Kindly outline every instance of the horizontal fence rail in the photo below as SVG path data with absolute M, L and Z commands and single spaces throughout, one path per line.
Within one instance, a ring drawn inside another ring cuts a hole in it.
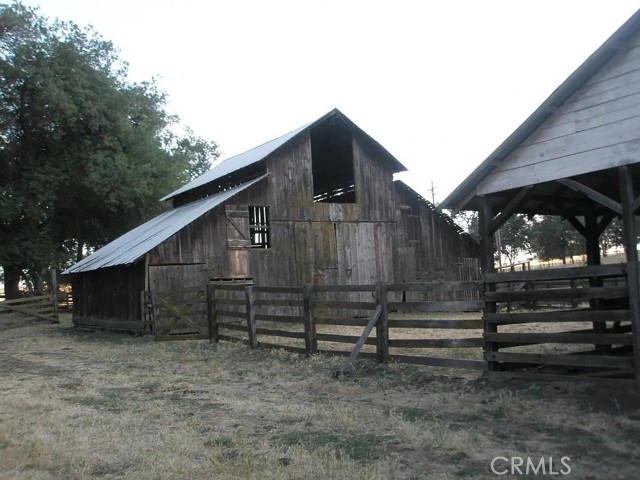
M 395 318 L 389 321 L 389 345 L 392 351 L 390 358 L 399 362 L 438 367 L 445 367 L 480 370 L 486 368 L 481 356 L 483 343 L 482 332 L 483 325 L 481 314 L 484 304 L 482 297 L 484 287 L 482 282 L 469 281 L 465 282 L 426 282 L 410 284 L 393 284 L 388 286 L 389 298 L 388 306 L 389 310 L 396 313 Z M 470 318 L 460 319 L 461 314 Z
M 58 323 L 58 306 L 57 297 L 54 293 L 50 295 L 43 295 L 19 298 L 0 302 L 0 312 L 13 312 L 36 318 L 40 320 L 44 320 L 53 323 Z
M 320 352 L 431 366 L 494 371 L 515 370 L 554 372 L 559 369 L 575 372 L 584 370 L 585 375 L 615 376 L 634 368 L 630 353 L 633 343 L 628 301 L 627 266 L 622 264 L 543 270 L 529 270 L 486 274 L 485 281 L 446 282 L 440 281 L 358 285 L 255 286 L 249 283 L 215 282 L 177 292 L 145 292 L 142 301 L 148 304 L 154 330 L 159 339 L 190 336 L 217 342 L 222 340 L 243 342 L 252 348 L 276 348 L 309 355 Z M 342 370 L 351 371 L 355 357 Z
M 487 290 L 485 294 L 487 305 L 484 317 L 485 358 L 491 371 L 526 370 L 561 372 L 618 377 L 633 368 L 633 361 L 630 353 L 633 345 L 628 301 L 627 264 L 619 264 L 517 272 L 491 273 L 486 275 Z
M 276 287 L 228 284 L 213 282 L 207 285 L 209 338 L 213 341 L 227 340 L 243 342 L 252 347 L 280 348 L 298 353 L 313 354 L 319 352 L 348 356 L 357 351 L 356 356 L 429 365 L 481 369 L 483 365 L 482 360 L 437 358 L 429 356 L 429 349 L 475 349 L 478 357 L 483 343 L 481 335 L 458 338 L 423 338 L 436 330 L 482 330 L 482 322 L 479 312 L 484 304 L 480 301 L 482 282 L 429 282 L 397 284 L 280 286 Z M 477 318 L 466 320 L 431 318 L 435 314 L 446 314 L 475 311 Z M 389 338 L 390 331 L 396 333 L 402 331 L 417 338 Z M 407 314 L 412 318 L 389 320 L 389 313 L 395 316 Z M 344 371 L 350 371 L 352 367 L 345 367 Z

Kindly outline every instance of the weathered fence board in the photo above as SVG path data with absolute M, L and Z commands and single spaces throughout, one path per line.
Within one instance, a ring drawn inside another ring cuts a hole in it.
M 617 357 L 594 355 L 547 354 L 514 353 L 508 352 L 492 352 L 487 355 L 487 360 L 544 365 L 553 365 L 575 367 L 602 367 L 606 368 L 610 367 L 629 368 L 633 367 L 633 359 L 629 357 Z
M 627 334 L 603 333 L 605 334 L 593 333 L 553 332 L 555 333 L 485 333 L 484 337 L 487 341 L 498 342 L 516 342 L 520 344 L 562 343 L 573 344 L 590 344 L 613 345 L 632 345 L 632 336 Z
M 19 313 L 42 320 L 54 323 L 59 323 L 56 306 L 57 300 L 57 296 L 51 295 L 41 295 L 43 296 L 25 297 L 11 300 L 7 300 L 0 302 L 0 310 Z
M 432 329 L 483 329 L 483 320 L 427 320 L 417 319 L 415 320 L 390 320 L 390 326 L 394 328 L 409 328 Z
M 566 310 L 550 312 L 529 312 L 507 313 L 497 313 L 485 314 L 484 318 L 487 323 L 502 325 L 518 324 L 525 323 L 549 323 L 572 322 L 588 322 L 611 321 L 621 322 L 622 321 L 629 321 L 629 310 L 597 310 L 579 309 L 577 310 Z
M 602 368 L 617 369 L 621 372 L 633 365 L 632 358 L 622 350 L 633 346 L 632 336 L 625 333 L 630 330 L 630 314 L 628 307 L 627 265 L 619 264 L 535 271 L 491 273 L 485 276 L 489 288 L 485 295 L 486 302 L 520 302 L 534 306 L 545 303 L 553 307 L 546 311 L 506 312 L 498 310 L 485 312 L 484 318 L 485 324 L 493 327 L 495 331 L 484 331 L 485 344 L 492 348 L 485 348 L 485 358 L 492 370 L 499 370 L 531 367 L 544 373 L 546 367 L 580 369 L 581 373 L 597 375 L 603 374 Z M 590 330 L 557 331 L 556 324 L 573 323 L 589 323 L 594 327 Z M 513 282 L 526 282 L 524 290 L 502 289 L 511 286 Z M 589 308 L 575 308 L 576 304 L 589 301 Z M 546 344 L 554 344 L 553 353 L 549 353 Z M 535 323 L 537 332 L 526 331 Z M 584 345 L 591 345 L 593 350 L 584 351 Z M 521 347 L 526 347 L 526 351 L 517 351 Z
M 484 342 L 482 338 L 458 338 L 454 339 L 398 339 L 390 340 L 390 347 L 407 348 L 457 348 L 478 347 L 482 347 Z
M 423 302 L 389 302 L 388 307 L 391 311 L 418 312 L 464 312 L 481 310 L 484 306 L 484 302 L 476 301 L 427 301 Z
M 241 342 L 255 348 L 278 348 L 309 355 L 320 352 L 349 356 L 357 350 L 361 356 L 438 367 L 499 370 L 532 366 L 538 369 L 548 366 L 585 369 L 585 373 L 604 374 L 603 369 L 611 370 L 613 376 L 634 366 L 627 351 L 633 346 L 629 313 L 625 303 L 628 292 L 625 282 L 627 269 L 622 265 L 606 265 L 539 271 L 506 272 L 486 275 L 487 284 L 476 281 L 452 282 L 433 281 L 397 284 L 354 285 L 256 286 L 245 283 L 214 282 L 205 288 L 187 289 L 193 297 L 184 299 L 183 309 L 154 300 L 156 312 L 159 306 L 175 318 L 170 326 L 178 333 L 188 333 L 188 327 L 196 324 L 189 311 L 206 303 L 206 321 L 210 341 L 228 340 Z M 522 302 L 530 308 L 538 302 L 555 302 L 566 301 L 561 307 L 548 310 L 504 311 L 499 305 L 512 302 Z M 597 325 L 595 330 L 568 329 L 562 332 L 544 329 L 555 325 L 575 322 Z M 593 300 L 590 308 L 576 308 L 577 303 Z M 538 349 L 546 344 L 554 344 L 553 353 Z M 353 326 L 366 328 L 361 336 L 354 335 Z M 242 334 L 237 336 L 219 334 L 220 330 Z M 375 354 L 371 350 L 359 352 L 364 346 L 375 347 Z M 583 345 L 594 346 L 595 351 L 585 350 Z M 376 329 L 376 337 L 369 337 L 374 325 Z M 358 349 L 344 350 L 349 345 Z M 495 304 L 498 308 L 484 308 Z

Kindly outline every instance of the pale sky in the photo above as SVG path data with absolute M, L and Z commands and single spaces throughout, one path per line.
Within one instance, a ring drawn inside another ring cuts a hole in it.
M 410 171 L 400 177 L 430 200 L 433 181 L 436 202 L 440 202 L 522 122 L 544 99 L 640 6 L 633 0 L 461 0 L 457 1 L 245 0 L 24 0 L 25 5 L 39 6 L 42 14 L 91 26 L 120 49 L 122 58 L 128 62 L 131 82 L 158 78 L 159 87 L 169 95 L 168 112 L 177 116 L 199 136 L 218 143 L 225 159 L 299 127 L 337 107 L 401 161 Z

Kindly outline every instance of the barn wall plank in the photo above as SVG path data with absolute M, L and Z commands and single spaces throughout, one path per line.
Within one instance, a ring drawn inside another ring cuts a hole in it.
M 227 251 L 229 227 L 225 218 L 225 209 L 242 209 L 252 205 L 269 207 L 271 248 L 248 250 L 248 276 L 253 278 L 256 285 L 349 284 L 373 284 L 379 281 L 392 282 L 401 276 L 400 281 L 414 281 L 418 270 L 432 276 L 454 279 L 456 266 L 448 257 L 473 256 L 468 241 L 461 239 L 459 232 L 423 203 L 415 192 L 404 191 L 401 199 L 394 185 L 393 174 L 370 152 L 363 139 L 353 138 L 354 176 L 356 187 L 356 203 L 313 203 L 313 186 L 310 135 L 304 134 L 279 151 L 275 152 L 266 162 L 267 178 L 247 189 L 186 227 L 152 251 L 149 256 L 150 265 L 172 265 L 163 271 L 156 267 L 153 284 L 167 289 L 213 277 L 228 277 L 230 266 Z M 410 216 L 400 215 L 397 202 L 410 204 Z M 191 267 L 195 264 L 206 264 L 206 268 Z

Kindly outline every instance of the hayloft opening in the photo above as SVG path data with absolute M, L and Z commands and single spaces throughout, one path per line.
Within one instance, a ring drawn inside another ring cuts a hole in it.
M 338 123 L 339 119 L 334 117 L 316 126 L 310 131 L 312 160 L 312 168 L 314 195 L 314 202 L 337 203 L 355 203 L 356 199 L 355 190 L 354 166 L 352 140 L 349 130 Z
M 250 242 L 252 248 L 262 248 L 266 249 L 270 248 L 270 236 L 269 213 L 268 207 L 264 206 L 249 206 L 249 224 Z

